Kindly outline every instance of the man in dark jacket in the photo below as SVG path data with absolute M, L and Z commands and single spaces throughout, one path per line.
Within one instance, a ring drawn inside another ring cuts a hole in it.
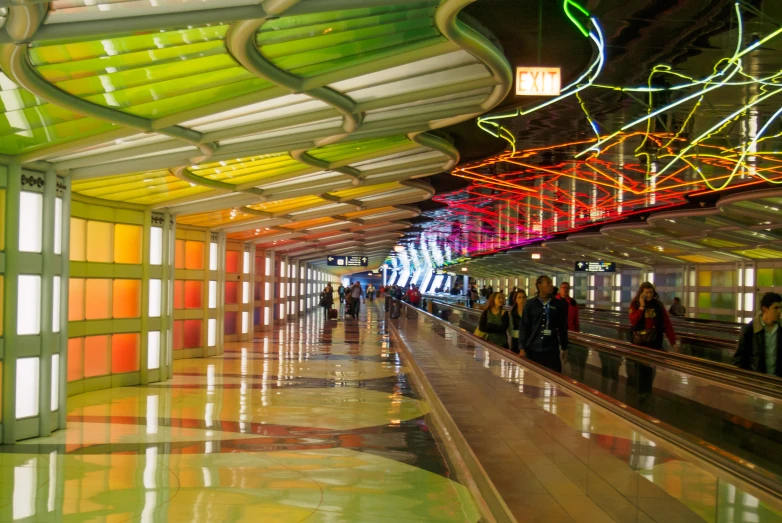
M 778 362 L 778 356 L 782 350 L 782 337 L 780 316 L 782 312 L 782 296 L 776 293 L 770 292 L 763 296 L 760 304 L 761 312 L 748 324 L 743 328 L 733 360 L 735 365 L 748 370 L 775 375 L 782 378 L 782 362 Z
M 519 344 L 521 349 L 529 359 L 557 372 L 561 372 L 563 364 L 567 362 L 568 337 L 567 317 L 568 318 L 567 304 L 561 301 L 553 299 L 554 289 L 552 280 L 549 276 L 543 275 L 536 280 L 537 297 L 527 301 L 521 319 L 519 338 Z

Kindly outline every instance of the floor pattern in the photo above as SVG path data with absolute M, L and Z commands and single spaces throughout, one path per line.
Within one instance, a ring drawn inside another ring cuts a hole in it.
M 0 454 L 0 521 L 179 521 L 348 522 L 478 521 L 481 517 L 467 489 L 458 482 L 429 429 L 429 407 L 410 384 L 404 363 L 389 343 L 379 311 L 371 306 L 358 320 L 324 322 L 321 314 L 310 314 L 250 343 L 230 344 L 222 357 L 176 361 L 173 380 L 163 383 L 88 393 L 68 398 L 68 429 L 3 448 Z

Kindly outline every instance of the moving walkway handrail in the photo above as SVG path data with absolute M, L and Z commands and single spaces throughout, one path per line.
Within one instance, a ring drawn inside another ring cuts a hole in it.
M 722 338 L 717 338 L 680 331 L 676 333 L 677 338 L 698 342 L 704 344 L 710 344 L 725 351 L 734 352 L 736 348 L 736 342 Z M 580 318 L 580 322 L 595 325 L 629 330 L 632 325 L 618 320 L 601 320 L 590 318 Z
M 570 340 L 614 355 L 627 358 L 641 363 L 664 367 L 674 371 L 701 377 L 731 387 L 752 393 L 782 400 L 782 378 L 767 374 L 762 374 L 719 362 L 677 353 L 653 350 L 629 343 L 589 334 L 570 332 L 568 334 Z M 481 311 L 473 309 L 445 304 L 440 304 L 451 308 L 455 308 L 473 315 L 480 315 Z
M 752 463 L 716 446 L 633 408 L 611 397 L 577 381 L 566 377 L 532 361 L 487 341 L 462 328 L 423 310 L 415 308 L 416 312 L 425 316 L 467 338 L 472 342 L 496 353 L 516 363 L 531 369 L 560 386 L 605 408 L 614 414 L 627 420 L 659 438 L 663 439 L 731 475 L 739 481 L 752 486 L 765 494 L 779 499 L 782 485 L 782 478 L 770 471 L 757 467 Z M 413 307 L 407 303 L 401 302 L 406 307 Z
M 671 316 L 671 320 L 674 325 L 679 324 L 714 330 L 725 332 L 729 332 L 738 334 L 741 330 L 742 324 L 734 322 L 730 322 L 718 320 L 710 320 L 698 318 L 694 318 L 675 316 Z M 588 307 L 584 307 L 580 306 L 578 310 L 582 313 L 597 315 L 602 314 L 606 314 L 622 318 L 626 317 L 627 311 L 619 311 L 608 309 L 603 309 Z

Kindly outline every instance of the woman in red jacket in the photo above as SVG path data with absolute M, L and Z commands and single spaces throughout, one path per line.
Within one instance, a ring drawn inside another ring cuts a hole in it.
M 664 337 L 667 337 L 672 346 L 676 344 L 676 338 L 671 321 L 664 306 L 660 301 L 653 284 L 649 282 L 645 282 L 640 285 L 638 292 L 630 305 L 630 321 L 634 344 L 657 350 L 662 350 Z M 632 369 L 628 367 L 628 384 L 637 386 L 640 401 L 644 401 L 652 390 L 655 371 L 653 367 L 636 363 L 637 374 L 633 376 Z
M 638 292 L 630 305 L 630 321 L 633 334 L 633 343 L 658 350 L 662 350 L 664 336 L 667 337 L 672 347 L 676 342 L 676 336 L 669 316 L 664 306 L 660 301 L 653 284 L 649 282 L 645 282 L 640 285 Z

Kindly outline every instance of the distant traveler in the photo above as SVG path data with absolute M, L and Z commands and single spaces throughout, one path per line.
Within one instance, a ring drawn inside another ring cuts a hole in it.
M 562 301 L 552 299 L 554 292 L 553 280 L 548 276 L 540 275 L 536 281 L 537 296 L 527 301 L 524 307 L 520 323 L 521 327 L 519 335 L 519 348 L 526 353 L 527 358 L 557 372 L 561 372 L 563 364 L 567 362 L 568 339 L 567 318 L 567 309 Z
M 319 303 L 322 308 L 323 306 L 324 314 L 324 319 L 328 319 L 329 311 L 332 307 L 334 302 L 333 293 L 333 289 L 330 283 L 327 283 L 324 289 L 321 294 Z
M 780 332 L 782 304 L 782 295 L 770 292 L 762 296 L 760 304 L 761 312 L 749 323 L 743 327 L 733 361 L 736 366 L 753 371 L 782 377 L 782 365 L 777 362 L 778 355 L 782 349 L 782 336 Z
M 527 301 L 527 296 L 525 291 L 519 289 L 514 291 L 514 296 L 515 300 L 510 313 L 511 326 L 510 324 L 511 342 L 511 349 L 515 354 L 520 354 L 519 337 L 521 325 L 521 319 L 525 305 Z
M 516 293 L 519 291 L 515 285 L 510 292 L 508 298 L 508 303 L 511 307 L 514 305 L 515 301 Z
M 580 332 L 579 315 L 578 304 L 570 295 L 570 284 L 567 282 L 563 282 L 560 286 L 560 292 L 554 299 L 560 300 L 567 304 L 568 320 L 568 331 Z
M 630 315 L 632 342 L 637 345 L 657 350 L 662 350 L 664 337 L 667 337 L 672 346 L 676 344 L 675 333 L 668 314 L 660 300 L 652 283 L 646 281 L 640 285 L 638 292 L 630 305 Z M 627 371 L 627 382 L 630 387 L 636 387 L 639 400 L 644 403 L 652 391 L 652 387 L 656 372 L 654 367 L 632 361 L 628 361 L 626 365 Z
M 474 284 L 470 289 L 468 293 L 468 307 L 471 308 L 475 305 L 474 304 L 480 301 L 480 297 L 476 286 Z
M 490 284 L 489 287 L 487 289 L 487 298 L 489 298 L 494 292 L 493 288 Z
M 361 300 L 364 296 L 364 293 L 360 283 L 358 281 L 353 284 L 350 290 L 349 295 L 349 311 L 345 314 L 350 316 L 354 319 L 358 318 L 360 310 L 360 304 Z
M 479 321 L 479 330 L 486 334 L 485 338 L 486 340 L 506 349 L 508 348 L 508 339 L 507 335 L 510 322 L 509 313 L 504 309 L 505 299 L 503 292 L 498 292 L 491 295 L 487 307 L 483 312 Z
M 480 292 L 480 296 L 484 298 L 488 298 L 488 296 L 489 296 L 487 287 L 484 285 L 483 285 Z
M 395 285 L 393 289 L 393 297 L 396 299 L 400 300 L 404 297 L 404 293 L 402 288 L 400 286 L 396 285 Z
M 411 284 L 410 288 L 406 294 L 405 298 L 407 302 L 417 308 L 420 306 L 421 300 L 421 294 L 414 284 Z
M 367 299 L 370 301 L 374 301 L 375 289 L 375 287 L 370 283 L 367 288 L 366 293 Z
M 340 304 L 343 304 L 345 300 L 346 290 L 346 289 L 342 283 L 340 283 L 340 285 L 338 289 L 339 301 L 340 299 Z
M 686 314 L 686 308 L 682 304 L 680 298 L 674 296 L 673 303 L 670 307 L 668 312 L 671 316 L 684 317 Z
M 664 337 L 667 337 L 671 344 L 675 346 L 676 338 L 671 321 L 663 305 L 660 301 L 653 284 L 649 282 L 645 282 L 640 285 L 638 292 L 630 305 L 630 321 L 632 328 L 634 344 L 662 351 Z

